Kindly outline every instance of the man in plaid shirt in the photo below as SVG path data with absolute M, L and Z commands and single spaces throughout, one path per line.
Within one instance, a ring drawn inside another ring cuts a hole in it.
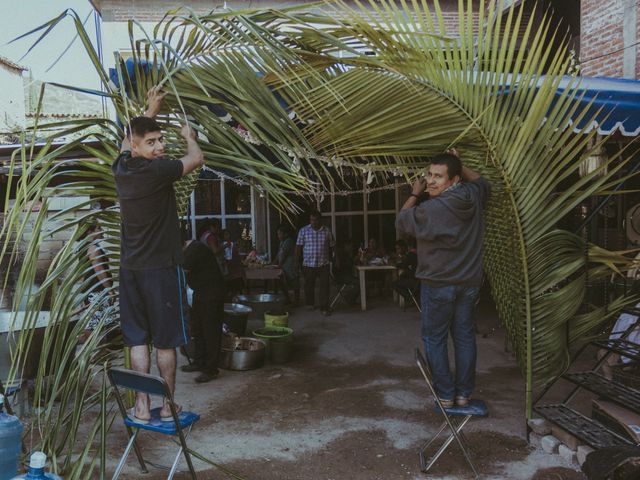
M 323 315 L 330 315 L 331 311 L 329 303 L 329 278 L 330 262 L 333 255 L 333 248 L 335 244 L 334 238 L 330 230 L 321 224 L 321 214 L 317 211 L 312 211 L 309 216 L 310 224 L 302 228 L 299 232 L 296 244 L 296 257 L 298 265 L 302 264 L 304 282 L 305 302 L 311 309 L 315 309 L 315 284 L 317 278 L 319 285 L 319 306 Z

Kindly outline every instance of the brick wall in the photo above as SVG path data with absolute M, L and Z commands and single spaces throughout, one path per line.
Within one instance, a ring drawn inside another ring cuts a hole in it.
M 133 2 L 129 0 L 102 0 L 99 4 L 102 17 L 104 22 L 125 22 L 132 18 L 142 22 L 155 22 L 161 20 L 166 11 L 185 6 L 199 14 L 209 13 L 215 6 L 220 6 L 224 2 L 213 2 L 206 0 L 177 1 L 173 0 L 137 0 Z M 296 0 L 227 0 L 226 5 L 230 8 L 234 9 L 249 8 L 280 8 L 308 2 Z M 446 28 L 449 33 L 456 32 L 458 27 L 457 0 L 441 0 L 440 3 Z
M 586 76 L 600 76 L 623 77 L 624 57 L 626 51 L 622 50 L 625 46 L 624 35 L 625 5 L 629 4 L 629 0 L 581 0 L 580 60 L 582 67 L 581 73 Z M 636 22 L 634 39 L 632 43 L 636 42 L 640 35 L 640 25 Z M 640 63 L 636 52 L 635 69 L 635 79 L 640 71 Z M 636 10 L 636 18 L 640 18 L 640 2 L 633 2 L 633 6 Z

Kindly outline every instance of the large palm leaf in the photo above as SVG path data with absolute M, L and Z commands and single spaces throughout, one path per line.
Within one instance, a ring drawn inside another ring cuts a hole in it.
M 551 47 L 549 19 L 523 21 L 522 9 L 480 2 L 475 20 L 472 2 L 460 2 L 458 32 L 446 32 L 437 1 L 431 11 L 427 3 L 378 1 L 351 8 L 340 2 L 325 5 L 326 12 L 297 8 L 281 11 L 216 12 L 200 17 L 188 11 L 172 12 L 150 33 L 130 21 L 131 50 L 137 67 L 131 76 L 118 59 L 119 90 L 107 89 L 107 77 L 76 15 L 67 12 L 36 31 L 47 31 L 71 15 L 98 71 L 121 122 L 142 111 L 146 90 L 159 82 L 170 92 L 167 111 L 159 118 L 167 129 L 173 155 L 181 153 L 174 120 L 187 118 L 200 133 L 207 166 L 233 172 L 263 190 L 282 211 L 292 209 L 284 191 L 322 190 L 349 169 L 372 173 L 370 178 L 383 183 L 391 172 L 408 173 L 424 164 L 425 158 L 455 145 L 471 167 L 479 169 L 493 183 L 493 195 L 488 208 L 485 265 L 496 303 L 526 380 L 530 413 L 532 390 L 556 377 L 567 365 L 571 343 L 578 341 L 629 299 L 620 299 L 604 310 L 581 310 L 586 278 L 602 277 L 627 263 L 626 257 L 587 245 L 582 238 L 556 228 L 559 221 L 584 199 L 607 189 L 620 166 L 579 178 L 576 173 L 594 134 L 574 134 L 567 126 L 570 118 L 578 118 L 575 88 L 568 88 L 559 100 L 552 99 L 561 76 L 570 73 L 567 49 Z M 85 478 L 97 461 L 78 462 L 73 472 L 68 468 L 75 452 L 98 459 L 105 454 L 91 443 L 105 434 L 110 418 L 104 383 L 90 381 L 103 373 L 103 359 L 94 356 L 102 328 L 75 358 L 66 336 L 82 329 L 89 313 L 75 314 L 84 304 L 87 264 L 78 253 L 83 243 L 75 244 L 90 217 L 97 217 L 112 240 L 107 262 L 116 274 L 119 225 L 115 207 L 88 212 L 76 206 L 51 216 L 45 200 L 37 213 L 27 207 L 44 198 L 47 186 L 59 185 L 48 192 L 60 196 L 88 194 L 105 205 L 114 204 L 115 192 L 109 169 L 122 133 L 118 123 L 107 121 L 52 124 L 45 132 L 49 142 L 74 129 L 81 138 L 64 146 L 44 148 L 35 154 L 28 144 L 16 153 L 12 166 L 23 170 L 10 179 L 17 187 L 15 207 L 6 211 L 2 237 L 19 240 L 3 250 L 5 259 L 27 244 L 16 288 L 16 299 L 26 295 L 35 278 L 41 241 L 53 231 L 66 232 L 71 241 L 55 257 L 37 294 L 31 294 L 27 308 L 32 320 L 50 295 L 52 323 L 46 334 L 44 360 L 52 353 L 58 375 L 45 384 L 47 359 L 41 362 L 35 400 L 45 407 L 33 425 L 41 426 L 38 439 L 74 478 Z M 81 448 L 76 442 L 80 416 L 91 409 L 102 412 Z M 61 162 L 61 154 L 73 148 L 85 150 L 100 161 Z M 14 358 L 18 367 L 32 337 L 32 329 L 23 329 Z M 196 179 L 194 174 L 176 187 L 180 204 L 184 205 Z M 216 108 L 228 113 L 249 132 L 247 136 L 212 112 Z M 27 224 L 32 231 L 29 241 L 21 243 Z

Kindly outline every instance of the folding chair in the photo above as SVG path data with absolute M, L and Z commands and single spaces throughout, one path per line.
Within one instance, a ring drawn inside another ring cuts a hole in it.
M 331 272 L 331 277 L 332 283 L 337 287 L 337 291 L 330 304 L 330 308 L 333 309 L 335 304 L 337 303 L 340 298 L 347 304 L 351 305 L 351 303 L 345 294 L 345 290 L 347 290 L 351 288 L 355 288 L 356 284 L 356 279 L 348 278 L 337 278 Z
M 406 301 L 411 300 L 419 312 L 421 312 L 421 307 L 420 303 L 416 297 L 420 291 L 420 281 L 401 278 L 396 280 L 392 283 L 392 287 L 401 298 L 400 305 L 404 312 L 406 309 Z
M 473 471 L 477 480 L 480 476 L 471 459 L 468 444 L 462 431 L 464 427 L 472 417 L 484 417 L 488 416 L 488 410 L 486 405 L 483 401 L 474 399 L 469 401 L 468 405 L 464 407 L 457 406 L 446 408 L 442 405 L 433 385 L 431 371 L 427 361 L 421 352 L 419 348 L 416 348 L 416 362 L 436 402 L 436 411 L 442 413 L 444 420 L 437 432 L 421 449 L 419 453 L 422 472 L 427 473 L 452 442 L 456 440 L 467 462 Z M 428 457 L 426 453 L 427 451 L 447 428 L 451 432 L 432 456 Z
M 193 425 L 201 417 L 197 414 L 190 412 L 177 412 L 171 394 L 165 381 L 161 377 L 118 368 L 111 368 L 108 372 L 108 376 L 116 394 L 116 399 L 130 439 L 128 443 L 112 478 L 114 480 L 118 478 L 130 452 L 133 447 L 143 472 L 148 473 L 141 451 L 136 442 L 137 437 L 141 430 L 145 430 L 171 436 L 175 442 L 174 436 L 178 437 L 179 448 L 171 467 L 159 467 L 170 469 L 168 480 L 172 479 L 176 472 L 180 456 L 184 454 L 192 479 L 197 479 L 188 448 L 186 442 L 186 437 L 190 432 Z M 129 416 L 120 392 L 120 387 L 124 389 L 164 397 L 171 409 L 173 421 L 163 421 L 160 417 L 160 407 L 151 410 L 151 420 L 145 424 L 137 423 Z M 182 430 L 186 429 L 186 435 Z

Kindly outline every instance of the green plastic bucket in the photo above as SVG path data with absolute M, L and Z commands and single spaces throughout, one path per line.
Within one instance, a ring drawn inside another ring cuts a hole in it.
M 270 327 L 266 327 L 253 331 L 253 336 L 266 342 L 266 354 L 268 359 L 274 363 L 283 363 L 288 361 L 291 356 L 293 345 L 293 329 L 286 327 L 281 327 L 274 326 Z
M 288 322 L 289 316 L 288 312 L 267 311 L 269 312 L 265 312 L 264 317 L 265 327 L 288 327 Z

